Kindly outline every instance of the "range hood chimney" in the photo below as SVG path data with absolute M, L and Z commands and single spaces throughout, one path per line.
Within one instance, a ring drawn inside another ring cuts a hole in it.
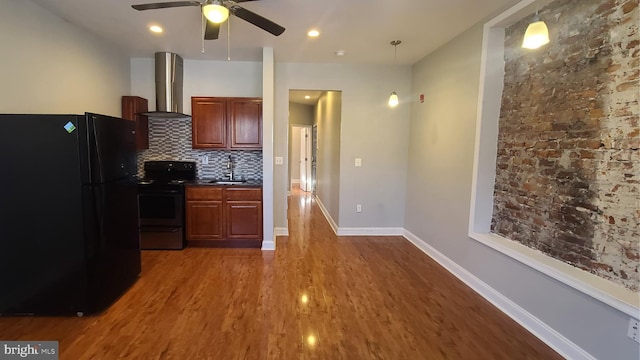
M 185 118 L 190 116 L 183 113 L 183 59 L 177 54 L 166 52 L 157 52 L 155 55 L 155 77 L 156 99 L 156 111 L 150 112 L 143 114 L 153 118 Z

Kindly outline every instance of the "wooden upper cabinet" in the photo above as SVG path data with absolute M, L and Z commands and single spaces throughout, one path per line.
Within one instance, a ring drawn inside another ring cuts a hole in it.
M 241 98 L 237 99 L 232 98 L 228 101 L 230 133 L 230 148 L 262 148 L 262 99 L 245 99 Z
M 125 119 L 135 121 L 136 125 L 136 148 L 140 150 L 149 149 L 149 144 L 148 117 L 141 114 L 148 112 L 148 101 L 144 98 L 136 96 L 122 96 L 122 118 Z
M 192 97 L 192 148 L 227 148 L 227 102 L 225 98 L 199 97 Z
M 192 148 L 251 149 L 258 149 L 262 147 L 262 100 L 258 98 L 231 98 L 209 97 L 192 97 Z

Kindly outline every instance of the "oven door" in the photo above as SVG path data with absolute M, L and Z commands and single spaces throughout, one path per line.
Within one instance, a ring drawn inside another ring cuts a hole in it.
M 139 208 L 140 226 L 155 226 L 182 227 L 183 223 L 183 196 L 180 190 L 150 190 L 140 191 L 138 195 Z

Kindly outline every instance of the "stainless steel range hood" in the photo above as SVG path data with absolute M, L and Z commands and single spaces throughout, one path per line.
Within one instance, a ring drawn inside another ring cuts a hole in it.
M 155 76 L 156 98 L 156 111 L 143 113 L 151 118 L 185 118 L 190 116 L 183 113 L 183 59 L 177 54 L 166 52 L 159 52 L 155 54 Z

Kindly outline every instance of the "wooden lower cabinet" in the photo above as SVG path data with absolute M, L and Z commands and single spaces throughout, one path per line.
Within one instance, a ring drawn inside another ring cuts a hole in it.
M 261 201 L 227 201 L 225 210 L 227 215 L 226 227 L 227 239 L 253 239 L 262 240 L 262 205 Z
M 186 236 L 190 245 L 203 246 L 217 246 L 221 244 L 228 246 L 259 246 L 262 239 L 262 188 L 223 187 L 215 186 L 187 186 L 186 191 Z
M 186 208 L 186 236 L 188 240 L 222 240 L 224 227 L 223 220 L 223 201 L 188 201 Z

